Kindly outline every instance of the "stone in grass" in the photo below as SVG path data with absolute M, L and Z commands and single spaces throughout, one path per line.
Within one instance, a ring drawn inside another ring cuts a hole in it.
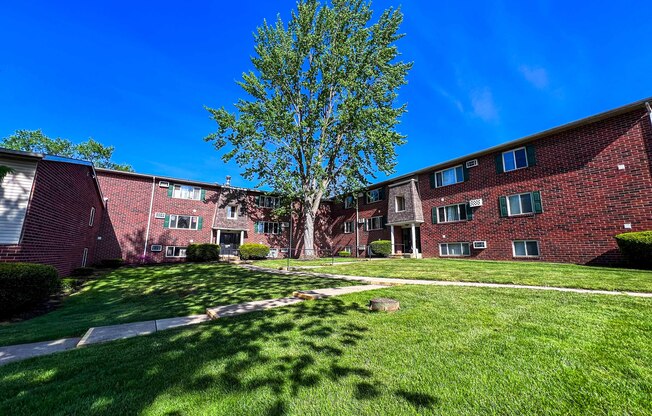
M 384 311 L 391 312 L 399 310 L 400 308 L 399 302 L 397 300 L 386 298 L 378 298 L 370 300 L 369 309 L 373 311 Z

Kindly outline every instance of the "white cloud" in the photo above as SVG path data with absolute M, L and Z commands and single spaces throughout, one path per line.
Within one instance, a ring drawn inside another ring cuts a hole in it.
M 545 68 L 539 67 L 535 67 L 524 65 L 520 65 L 519 70 L 526 80 L 530 83 L 535 87 L 539 89 L 544 89 L 548 87 L 549 83 L 548 73 Z
M 492 91 L 487 87 L 481 89 L 477 89 L 471 92 L 471 104 L 475 115 L 485 121 L 494 121 L 498 119 L 498 111 L 493 99 Z

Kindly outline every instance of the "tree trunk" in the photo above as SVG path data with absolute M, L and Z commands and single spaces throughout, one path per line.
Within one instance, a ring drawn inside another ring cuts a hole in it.
M 314 248 L 314 226 L 315 218 L 312 214 L 312 209 L 304 213 L 303 235 L 304 239 L 304 249 L 300 256 L 302 258 L 316 258 L 317 254 Z

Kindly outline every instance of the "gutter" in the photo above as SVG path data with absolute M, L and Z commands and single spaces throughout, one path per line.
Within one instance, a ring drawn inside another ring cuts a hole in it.
M 150 230 L 151 221 L 153 205 L 154 193 L 155 187 L 156 177 L 152 176 L 152 183 L 151 194 L 149 212 L 146 232 L 144 245 L 143 256 L 146 256 Z

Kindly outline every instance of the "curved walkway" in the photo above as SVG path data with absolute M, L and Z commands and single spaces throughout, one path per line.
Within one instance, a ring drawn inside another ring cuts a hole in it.
M 603 290 L 559 287 L 496 283 L 471 282 L 433 280 L 406 279 L 398 278 L 387 278 L 343 275 L 301 271 L 286 271 L 252 265 L 244 264 L 239 266 L 250 270 L 278 274 L 309 276 L 351 281 L 355 281 L 378 285 L 427 285 L 450 286 L 475 287 L 494 288 L 503 288 L 552 291 L 588 294 L 615 295 L 623 295 L 642 298 L 652 298 L 652 293 Z

